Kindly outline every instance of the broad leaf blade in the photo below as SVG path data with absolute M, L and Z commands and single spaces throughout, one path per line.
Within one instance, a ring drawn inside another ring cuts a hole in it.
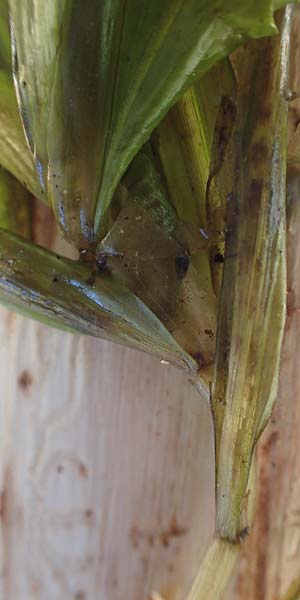
M 49 126 L 50 105 L 56 57 L 60 40 L 60 33 L 64 11 L 67 0 L 52 0 L 48 3 L 41 0 L 27 0 L 20 2 L 16 0 L 9 0 L 14 82 L 24 129 L 28 144 L 34 157 L 39 180 L 41 187 L 46 191 L 47 171 L 48 159 L 46 134 Z
M 204 73 L 221 57 L 227 54 L 246 37 L 267 35 L 275 32 L 272 16 L 272 2 L 243 2 L 231 1 L 201 2 L 197 0 L 169 0 L 163 4 L 158 0 L 151 2 L 133 0 L 126 5 L 123 23 L 118 68 L 114 85 L 114 90 L 110 129 L 107 136 L 104 167 L 95 219 L 95 231 L 120 178 L 132 158 L 167 111 L 194 79 Z
M 33 159 L 26 143 L 19 114 L 13 85 L 12 78 L 7 72 L 0 70 L 0 163 L 5 169 L 13 174 L 33 195 L 42 199 L 45 197 L 37 178 Z
M 206 187 L 210 168 L 212 146 L 217 114 L 223 96 L 230 97 L 235 96 L 235 78 L 229 60 L 221 61 L 190 88 L 185 93 L 164 118 L 155 130 L 151 139 L 151 143 L 162 167 L 169 197 L 179 216 L 196 227 L 207 227 Z
M 8 171 L 9 171 L 18 179 L 36 196 L 42 197 L 41 189 L 38 183 L 33 159 L 25 140 L 14 89 L 12 74 L 11 53 L 11 47 L 9 29 L 8 0 L 1 0 L 0 7 L 0 164 Z
M 211 278 L 216 295 L 218 295 L 220 286 L 218 282 L 222 275 L 222 262 L 216 262 L 215 257 L 220 257 L 223 252 L 224 223 L 220 224 L 220 216 L 226 209 L 226 186 L 222 186 L 222 194 L 214 184 L 209 186 L 212 193 L 207 193 L 207 183 L 215 169 L 213 164 L 215 152 L 213 148 L 213 140 L 218 130 L 218 116 L 225 99 L 228 104 L 236 94 L 236 83 L 229 59 L 220 62 L 189 89 L 167 114 L 153 133 L 151 143 L 163 174 L 169 198 L 179 217 L 189 224 L 189 228 L 178 232 L 179 237 L 187 242 L 193 264 L 199 273 L 203 282 L 207 279 L 207 286 L 211 290 Z M 199 252 L 202 244 L 204 251 Z M 198 236 L 202 230 L 202 239 Z
M 5 230 L 0 229 L 0 302 L 14 309 L 52 325 L 74 330 L 80 333 L 104 338 L 153 353 L 196 374 L 197 370 L 195 362 L 180 347 L 154 314 L 136 297 L 110 275 L 97 275 L 87 266 L 59 256 L 40 247 L 27 242 Z
M 85 246 L 99 237 L 100 226 L 117 186 L 129 163 L 166 112 L 188 86 L 198 77 L 209 69 L 215 62 L 249 37 L 269 35 L 276 31 L 272 16 L 274 7 L 273 0 L 222 1 L 188 0 L 113 0 L 90 0 L 83 9 L 80 0 L 70 0 L 47 2 L 43 0 L 10 0 L 16 44 L 16 78 L 18 92 L 28 138 L 36 158 L 39 171 L 45 181 L 45 168 L 49 164 L 49 193 L 56 216 L 67 236 L 78 246 Z

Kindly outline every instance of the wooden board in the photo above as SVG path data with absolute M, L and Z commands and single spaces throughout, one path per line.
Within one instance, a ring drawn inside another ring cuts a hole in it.
M 166 600 L 183 600 L 212 532 L 213 522 L 213 445 L 210 412 L 183 374 L 146 355 L 105 342 L 58 332 L 0 309 L 0 375 L 1 567 L 0 599 L 8 600 L 150 600 L 152 591 L 159 591 Z

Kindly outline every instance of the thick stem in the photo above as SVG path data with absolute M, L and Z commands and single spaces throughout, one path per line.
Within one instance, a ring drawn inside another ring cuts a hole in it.
M 209 547 L 193 585 L 189 594 L 186 600 L 217 600 L 222 592 L 230 576 L 240 549 L 239 544 L 233 544 L 225 540 L 215 539 Z
M 238 118 L 236 137 L 237 154 L 236 187 L 228 201 L 227 232 L 224 272 L 219 315 L 215 378 L 213 383 L 212 400 L 216 439 L 216 460 L 217 532 L 220 537 L 235 542 L 241 537 L 247 525 L 246 491 L 252 455 L 256 442 L 268 419 L 276 396 L 279 358 L 285 315 L 285 167 L 287 104 L 283 97 L 287 74 L 291 11 L 288 7 L 282 16 L 279 36 L 252 43 L 242 51 L 238 72 L 239 83 Z
M 299 571 L 300 531 L 299 509 L 300 473 L 300 437 L 300 406 L 299 402 L 300 388 L 299 356 L 300 322 L 299 310 L 300 300 L 300 240 L 299 236 L 300 224 L 300 170 L 296 171 L 294 165 L 288 176 L 288 242 L 287 246 L 288 288 L 288 309 L 281 355 L 278 399 L 270 422 L 258 447 L 257 460 L 257 495 L 255 516 L 252 531 L 240 561 L 234 596 L 228 593 L 226 600 L 238 600 L 246 598 L 250 600 L 298 600 L 300 592 Z

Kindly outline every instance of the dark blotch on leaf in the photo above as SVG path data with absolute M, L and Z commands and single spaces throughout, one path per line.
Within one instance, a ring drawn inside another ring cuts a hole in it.
M 108 274 L 111 273 L 111 269 L 108 264 L 107 259 L 104 255 L 98 255 L 96 260 L 97 268 L 100 273 Z
M 92 264 L 95 262 L 95 252 L 91 249 L 81 249 L 79 250 L 80 254 L 80 258 L 83 262 L 87 263 Z
M 207 366 L 207 364 L 204 358 L 200 352 L 198 352 L 194 354 L 193 357 L 197 363 L 199 368 L 200 369 L 206 366 Z
M 263 141 L 261 141 L 256 143 L 252 146 L 251 153 L 251 161 L 255 164 L 253 165 L 258 165 L 266 160 L 268 157 L 269 150 L 267 144 Z
M 240 541 L 243 541 L 249 534 L 249 527 L 244 527 L 243 529 L 238 532 L 237 539 L 238 543 Z
M 224 263 L 224 258 L 223 254 L 222 254 L 218 252 L 214 257 L 214 262 L 219 264 Z
M 206 329 L 205 328 L 204 333 L 209 336 L 210 339 L 213 339 L 214 335 L 213 331 L 210 329 Z
M 91 276 L 86 280 L 86 284 L 92 287 L 95 285 L 96 277 L 96 275 L 94 271 L 92 271 Z
M 261 204 L 261 198 L 262 194 L 263 184 L 262 180 L 253 179 L 250 184 L 249 195 L 249 203 L 251 207 L 255 210 L 259 209 Z
M 176 276 L 177 274 L 178 279 L 183 279 L 186 275 L 189 267 L 190 261 L 190 259 L 188 255 L 180 255 L 176 257 L 175 262 Z

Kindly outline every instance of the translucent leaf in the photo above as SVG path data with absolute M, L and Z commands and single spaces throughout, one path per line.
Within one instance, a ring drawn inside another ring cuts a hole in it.
M 197 362 L 200 375 L 208 381 L 211 379 L 215 344 L 216 310 L 216 297 L 203 288 L 201 278 L 191 263 L 189 255 L 183 246 L 182 246 L 153 221 L 148 211 L 137 200 L 128 200 L 113 226 L 98 248 L 97 259 L 101 266 L 110 270 L 150 308 L 177 341 Z
M 28 243 L 10 232 L 0 229 L 0 302 L 13 309 L 49 324 L 93 336 L 100 337 L 128 345 L 153 353 L 166 360 L 185 368 L 196 377 L 197 371 L 196 363 L 179 345 L 153 313 L 133 294 L 110 275 L 95 272 L 88 266 L 62 257 L 33 244 Z
M 205 271 L 197 271 L 192 263 L 189 249 L 183 241 L 186 226 L 189 234 L 189 224 L 178 218 L 177 213 L 171 205 L 150 146 L 146 145 L 132 162 L 123 181 L 123 185 L 127 187 L 128 193 L 124 206 L 107 235 L 98 247 L 96 257 L 99 264 L 110 269 L 151 309 L 179 343 L 198 363 L 200 375 L 205 378 L 208 383 L 212 376 L 212 369 L 215 347 L 217 300 Z M 197 243 L 199 247 L 207 242 L 195 226 L 194 237 L 198 236 Z M 182 164 L 177 161 L 176 168 L 182 168 Z

